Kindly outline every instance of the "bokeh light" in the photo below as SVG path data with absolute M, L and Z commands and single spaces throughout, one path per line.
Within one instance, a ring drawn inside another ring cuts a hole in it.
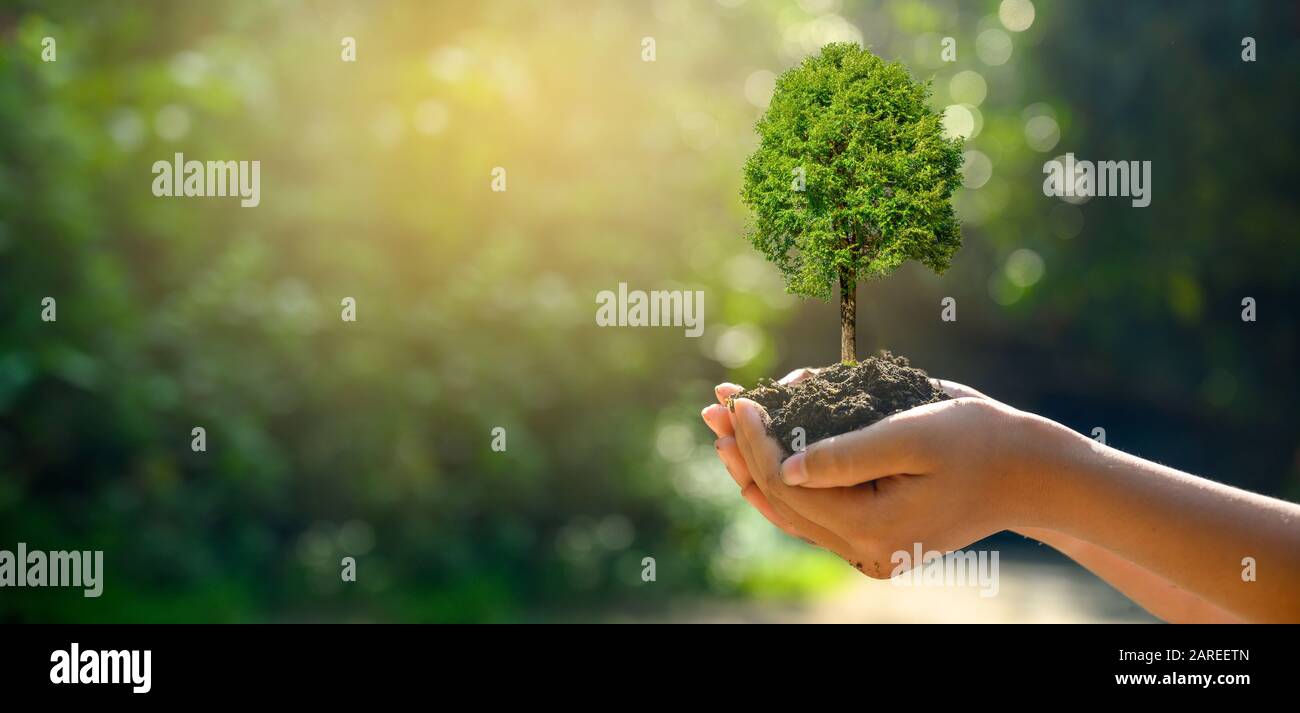
M 974 149 L 964 152 L 965 159 L 962 167 L 964 180 L 963 186 L 970 189 L 978 189 L 984 186 L 992 176 L 993 170 L 992 162 L 987 155 Z
M 979 34 L 976 41 L 976 52 L 980 60 L 984 63 L 991 66 L 1005 65 L 1012 55 L 1013 47 L 1011 38 L 1005 31 L 995 28 L 989 28 Z
M 944 110 L 942 120 L 945 133 L 949 138 L 969 138 L 973 135 L 975 128 L 975 119 L 972 112 L 968 107 L 958 104 L 948 105 Z
M 1037 116 L 1030 119 L 1025 123 L 1024 132 L 1027 144 L 1036 151 L 1046 152 L 1055 148 L 1060 138 L 1059 128 L 1055 120 L 1049 116 Z
M 176 104 L 169 104 L 159 109 L 154 122 L 155 130 L 160 138 L 169 142 L 179 142 L 189 134 L 191 126 L 191 116 L 189 111 L 183 106 Z
M 751 73 L 746 79 L 744 87 L 744 94 L 747 100 L 756 107 L 763 108 L 768 106 L 775 87 L 776 75 L 769 70 L 758 70 Z
M 733 369 L 745 366 L 757 356 L 763 347 L 764 341 L 762 332 L 750 324 L 744 324 L 724 328 L 717 336 L 713 349 L 713 357 L 724 366 Z
M 984 77 L 976 71 L 970 70 L 965 70 L 954 75 L 949 84 L 949 92 L 952 100 L 958 103 L 971 105 L 977 107 L 984 101 L 987 93 L 987 87 Z
M 1040 281 L 1045 271 L 1044 261 L 1038 253 L 1028 248 L 1014 250 L 1007 258 L 1004 269 L 1007 278 L 1010 282 L 1018 287 L 1025 288 L 1031 287 Z
M 1003 26 L 1014 32 L 1023 32 L 1031 27 L 1035 18 L 1035 8 L 1031 0 L 1001 0 L 998 11 L 998 16 Z
M 443 132 L 449 121 L 449 111 L 446 104 L 436 99 L 429 99 L 420 103 L 416 109 L 414 124 L 416 128 L 420 133 L 430 136 L 434 136 Z

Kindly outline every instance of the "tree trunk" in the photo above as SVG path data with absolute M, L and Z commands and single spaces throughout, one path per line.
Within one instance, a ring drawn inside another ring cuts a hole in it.
M 845 362 L 856 361 L 856 283 L 850 271 L 846 268 L 840 268 L 839 272 L 840 294 L 841 348 L 841 360 Z

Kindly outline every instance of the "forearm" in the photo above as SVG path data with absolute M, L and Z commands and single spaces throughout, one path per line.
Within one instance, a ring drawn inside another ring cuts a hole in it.
M 1071 432 L 1066 440 L 1055 434 L 1053 452 L 1039 457 L 1046 458 L 1040 482 L 1033 485 L 1037 509 L 1029 525 L 1050 528 L 1103 548 L 1246 621 L 1300 621 L 1300 506 L 1215 483 L 1116 451 Z M 1243 577 L 1246 557 L 1255 562 L 1257 578 Z
M 1018 533 L 1049 545 L 1087 569 L 1141 606 L 1152 615 L 1170 623 L 1239 623 L 1240 619 L 1193 594 L 1105 549 L 1062 533 L 1042 528 L 1019 528 Z

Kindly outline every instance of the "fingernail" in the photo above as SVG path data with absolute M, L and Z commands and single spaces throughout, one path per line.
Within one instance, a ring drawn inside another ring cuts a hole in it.
M 805 452 L 799 452 L 784 461 L 781 468 L 781 473 L 783 482 L 788 485 L 799 485 L 809 480 L 804 466 Z

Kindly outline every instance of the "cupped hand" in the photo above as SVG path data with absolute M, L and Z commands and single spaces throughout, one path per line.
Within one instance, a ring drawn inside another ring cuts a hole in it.
M 752 476 L 735 434 L 734 415 L 726 406 L 728 399 L 743 391 L 742 387 L 729 383 L 723 383 L 714 388 L 718 403 L 704 408 L 701 414 L 705 422 L 718 437 L 715 448 L 726 469 L 738 486 L 743 498 L 773 524 L 788 534 L 832 551 L 849 561 L 853 558 L 852 548 L 840 538 L 823 527 L 808 520 L 782 504 L 773 504 Z M 796 383 L 816 373 L 816 368 L 802 368 L 791 372 L 779 381 L 784 384 Z
M 783 449 L 767 432 L 764 409 L 750 399 L 735 399 L 732 413 L 720 406 L 705 409 L 705 419 L 716 432 L 729 426 L 732 431 L 718 441 L 718 451 L 750 503 L 787 532 L 806 537 L 842 555 L 870 577 L 890 577 L 896 552 L 912 553 L 918 543 L 923 551 L 952 551 L 1003 529 L 1034 524 L 1039 458 L 1062 438 L 1082 438 L 1055 424 L 989 399 L 973 389 L 949 382 L 935 382 L 955 398 L 892 415 L 864 429 L 819 441 L 782 463 Z M 717 388 L 722 401 L 740 389 L 725 384 Z

